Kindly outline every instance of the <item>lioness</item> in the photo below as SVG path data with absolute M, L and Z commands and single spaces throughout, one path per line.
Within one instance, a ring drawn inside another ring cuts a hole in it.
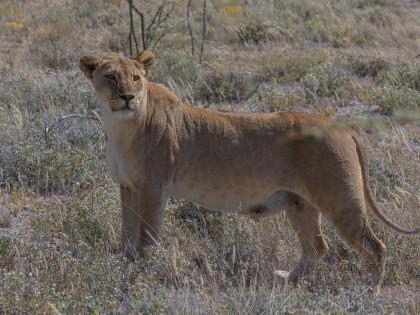
M 169 196 L 180 197 L 210 208 L 258 217 L 276 214 L 285 211 L 299 237 L 302 247 L 302 257 L 288 277 L 290 282 L 296 282 L 311 270 L 313 263 L 327 252 L 328 246 L 321 230 L 321 214 L 328 218 L 345 240 L 374 266 L 378 284 L 384 279 L 385 246 L 373 233 L 367 221 L 367 205 L 388 226 L 399 232 L 408 234 L 419 233 L 420 229 L 408 231 L 391 222 L 375 204 L 369 184 L 366 158 L 357 134 L 349 128 L 334 125 L 321 116 L 302 113 L 221 113 L 186 105 L 165 87 L 147 80 L 146 76 L 155 59 L 151 51 L 145 50 L 133 59 L 122 57 L 103 59 L 91 56 L 81 57 L 80 68 L 93 85 L 101 102 L 102 117 L 107 138 L 107 158 L 111 175 L 120 186 L 122 209 L 122 237 L 125 254 L 131 259 L 144 254 L 145 246 L 158 239 L 162 229 L 165 204 Z

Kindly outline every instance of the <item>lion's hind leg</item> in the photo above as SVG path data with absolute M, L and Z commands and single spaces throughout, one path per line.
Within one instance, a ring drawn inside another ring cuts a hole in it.
M 373 272 L 377 286 L 380 287 L 383 281 L 384 275 L 386 251 L 385 245 L 381 242 L 368 225 L 366 212 L 360 207 L 355 206 L 351 208 L 345 208 L 332 211 L 325 215 L 335 227 L 342 238 L 361 255 L 366 259 L 369 264 L 369 270 Z
M 321 226 L 321 215 L 319 211 L 302 198 L 295 196 L 286 211 L 286 214 L 293 228 L 296 232 L 300 241 L 302 249 L 302 254 L 300 260 L 288 276 L 288 281 L 295 284 L 303 277 L 311 272 L 317 260 L 318 260 L 324 256 L 328 250 L 328 245 L 322 233 Z

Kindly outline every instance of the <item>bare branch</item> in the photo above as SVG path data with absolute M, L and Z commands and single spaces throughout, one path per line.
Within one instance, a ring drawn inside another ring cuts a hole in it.
M 203 5 L 203 11 L 202 20 L 203 24 L 202 35 L 201 49 L 200 50 L 199 61 L 200 65 L 202 62 L 202 58 L 204 51 L 204 43 L 206 38 L 207 28 L 207 21 L 206 23 L 207 17 L 206 11 L 207 5 L 207 0 L 204 0 Z
M 139 15 L 141 19 L 141 34 L 142 38 L 143 50 L 148 48 L 150 46 L 155 47 L 160 40 L 170 32 L 158 32 L 162 26 L 170 17 L 174 9 L 174 5 L 167 0 L 163 0 L 159 6 L 156 10 L 149 25 L 145 28 L 145 21 L 144 14 L 136 8 L 133 4 L 133 0 L 127 0 L 129 4 L 130 22 L 130 34 L 129 38 L 130 54 L 133 55 L 132 46 L 132 38 L 134 40 L 138 54 L 139 52 L 138 45 L 134 30 L 134 17 L 132 11 Z M 153 45 L 150 44 L 153 42 Z
M 132 3 L 132 0 L 127 0 L 129 1 L 132 8 L 140 17 L 141 19 L 141 34 L 142 38 L 143 50 L 147 48 L 145 37 L 144 17 L 143 13 L 138 10 Z M 137 53 L 139 52 L 138 50 Z M 133 34 L 134 36 L 134 33 Z
M 157 37 L 153 37 L 153 43 L 151 47 L 153 51 L 157 46 L 160 41 L 167 35 L 170 33 L 168 32 L 163 32 Z M 182 23 L 178 23 L 174 28 L 180 25 Z
M 147 32 L 147 37 L 146 41 L 148 45 L 153 41 L 156 41 L 153 45 L 154 48 L 160 40 L 165 36 L 169 34 L 169 32 L 162 32 L 162 34 L 158 34 L 157 30 L 161 28 L 161 24 L 162 26 L 168 19 L 172 13 L 174 9 L 173 3 L 169 3 L 165 0 L 164 0 L 157 10 L 157 11 L 152 21 L 148 27 Z M 169 8 L 168 8 L 165 13 L 165 8 L 168 4 Z
M 47 137 L 49 133 L 59 126 L 62 123 L 70 119 L 85 119 L 99 121 L 101 124 L 102 122 L 98 115 L 94 112 L 93 113 L 95 114 L 91 115 L 71 114 L 62 116 L 58 119 L 59 120 L 50 126 L 45 127 L 44 132 L 45 137 Z
M 130 27 L 129 39 L 129 43 L 130 55 L 133 55 L 132 46 L 132 40 L 133 38 L 135 43 L 137 54 L 139 51 L 137 39 L 135 35 L 134 29 L 133 10 L 133 5 L 132 0 L 128 0 L 129 6 Z
M 190 21 L 190 12 L 191 8 L 192 0 L 189 0 L 187 6 L 187 20 L 189 32 L 191 39 L 191 55 L 193 56 L 195 55 L 194 44 L 194 35 L 192 29 L 192 27 Z
M 159 6 L 154 15 L 152 19 L 152 20 L 147 28 L 147 32 L 149 32 L 151 28 L 155 23 L 156 20 L 160 20 L 159 19 L 162 13 L 163 8 L 166 4 L 166 0 L 164 0 L 162 4 Z

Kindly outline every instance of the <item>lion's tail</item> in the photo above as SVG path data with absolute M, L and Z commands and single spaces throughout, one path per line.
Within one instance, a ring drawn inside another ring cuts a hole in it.
M 401 227 L 390 220 L 377 205 L 374 198 L 369 182 L 369 177 L 367 159 L 366 155 L 363 149 L 360 141 L 358 135 L 354 133 L 353 136 L 353 140 L 355 141 L 357 153 L 358 154 L 359 160 L 361 166 L 363 181 L 365 197 L 367 203 L 369 208 L 373 211 L 376 216 L 389 227 L 394 230 L 403 234 L 408 234 L 408 235 L 420 233 L 420 227 L 413 230 L 407 230 Z

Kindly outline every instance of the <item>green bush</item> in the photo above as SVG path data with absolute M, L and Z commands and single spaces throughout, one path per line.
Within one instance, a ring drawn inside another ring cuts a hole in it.
M 236 32 L 239 39 L 242 43 L 252 42 L 256 44 L 263 42 L 270 41 L 275 39 L 275 34 L 270 26 L 266 24 L 257 21 L 253 21 L 242 25 L 237 28 Z
M 349 74 L 343 66 L 339 64 L 331 62 L 327 62 L 318 65 L 313 68 L 312 72 L 305 76 L 301 81 L 303 86 L 313 95 L 317 95 L 322 97 L 326 97 L 338 95 L 339 96 L 347 94 L 351 86 L 351 82 Z
M 386 60 L 380 57 L 362 56 L 355 56 L 353 55 L 346 58 L 346 63 L 348 63 L 350 70 L 356 75 L 360 77 L 371 77 L 376 78 L 381 72 L 389 69 L 390 65 Z
M 291 88 L 284 87 L 277 84 L 264 83 L 260 87 L 256 93 L 248 100 L 248 103 L 251 103 L 258 108 L 262 108 L 271 112 L 280 111 L 291 111 L 296 110 L 297 105 L 302 105 L 306 103 L 306 98 L 305 91 L 299 87 Z
M 273 54 L 274 53 L 263 53 L 260 57 L 257 65 L 256 72 L 262 76 L 266 81 L 277 80 L 286 83 L 290 83 L 298 81 L 303 78 L 306 74 L 310 73 L 314 67 L 327 61 L 329 57 L 328 51 L 324 49 L 314 49 L 308 52 L 302 52 L 295 50 Z
M 370 91 L 370 96 L 371 102 L 378 105 L 381 111 L 386 114 L 392 114 L 398 111 L 416 111 L 420 110 L 420 91 L 406 87 L 404 86 L 400 88 L 393 86 L 384 86 L 382 87 L 375 88 Z
M 203 102 L 209 103 L 232 102 L 239 102 L 247 99 L 258 90 L 260 82 L 260 78 L 256 75 L 226 69 L 228 70 L 211 70 L 203 74 L 202 80 L 198 91 L 194 98 Z
M 378 83 L 385 86 L 390 86 L 394 88 L 412 89 L 420 92 L 420 62 L 414 62 L 409 64 L 405 63 L 394 66 L 391 70 L 381 73 L 381 75 L 378 79 Z

